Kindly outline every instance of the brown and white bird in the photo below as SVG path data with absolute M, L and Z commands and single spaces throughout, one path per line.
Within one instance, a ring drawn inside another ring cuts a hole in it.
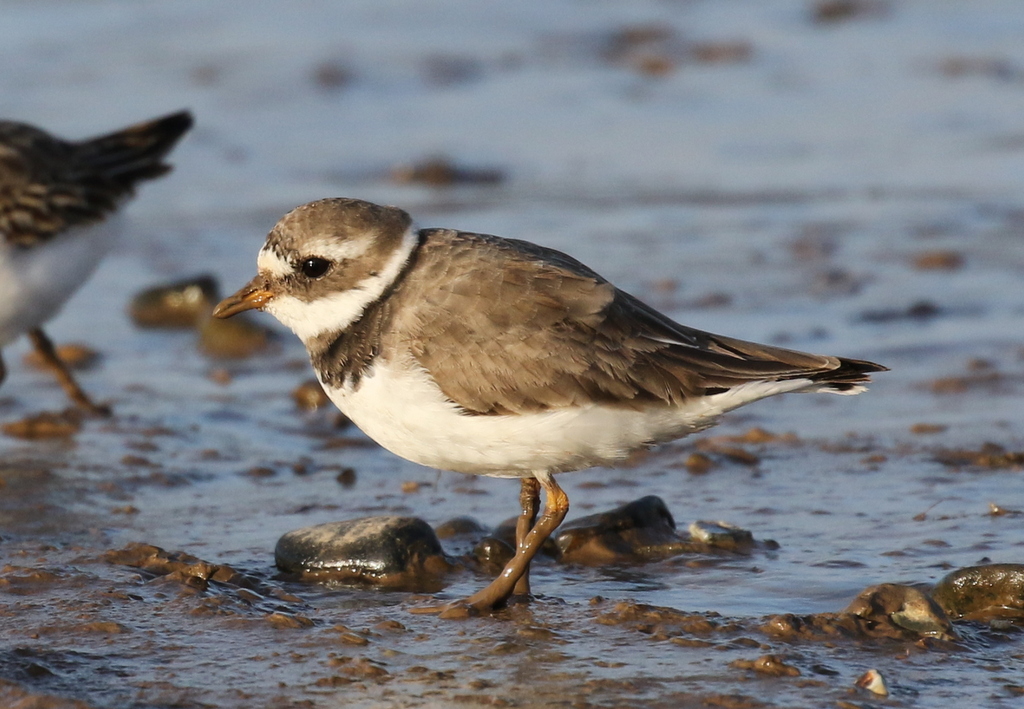
M 163 175 L 172 168 L 162 160 L 194 122 L 189 112 L 179 112 L 84 141 L 66 141 L 26 124 L 0 120 L 0 349 L 25 332 L 76 406 L 93 413 L 106 413 L 106 408 L 92 402 L 57 355 L 42 327 L 87 279 L 114 244 L 116 231 L 106 221 L 122 202 L 133 195 L 137 183 Z M 0 383 L 7 372 L 0 358 Z
M 765 397 L 788 392 L 860 393 L 872 373 L 886 369 L 871 362 L 805 353 L 723 337 L 680 325 L 616 287 L 567 254 L 523 241 L 445 229 L 415 229 L 407 212 L 352 199 L 324 199 L 294 209 L 273 228 L 259 254 L 257 277 L 218 306 L 214 314 L 224 318 L 253 307 L 270 313 L 295 332 L 305 345 L 318 378 L 332 401 L 371 438 L 400 457 L 434 468 L 522 480 L 516 554 L 494 582 L 461 602 L 426 610 L 467 607 L 482 611 L 503 605 L 513 593 L 529 593 L 529 562 L 567 514 L 568 498 L 553 477 L 558 473 L 620 462 L 637 450 L 711 426 L 720 414 Z M 537 519 L 540 487 L 546 494 L 544 513 Z

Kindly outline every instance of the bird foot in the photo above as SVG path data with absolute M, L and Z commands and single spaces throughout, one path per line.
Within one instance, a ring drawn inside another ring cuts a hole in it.
M 499 611 L 511 606 L 530 603 L 534 600 L 533 596 L 528 594 L 515 594 L 506 598 L 493 601 L 486 599 L 475 599 L 471 597 L 447 603 L 416 606 L 410 609 L 410 613 L 426 615 L 432 614 L 445 619 L 460 619 L 478 616 Z

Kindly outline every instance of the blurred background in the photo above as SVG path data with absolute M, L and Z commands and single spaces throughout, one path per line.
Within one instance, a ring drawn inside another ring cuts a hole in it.
M 66 514 L 96 516 L 55 526 L 58 540 L 88 527 L 91 543 L 110 548 L 137 539 L 270 574 L 270 550 L 279 535 L 298 526 L 384 511 L 420 515 L 434 524 L 461 513 L 495 524 L 516 511 L 513 483 L 435 474 L 370 447 L 331 448 L 321 423 L 297 415 L 290 393 L 310 374 L 300 342 L 285 332 L 269 351 L 241 361 L 204 357 L 192 335 L 138 330 L 125 314 L 132 297 L 147 286 L 210 272 L 227 294 L 251 278 L 265 233 L 293 206 L 328 195 L 356 197 L 404 207 L 424 227 L 442 226 L 522 238 L 569 252 L 611 280 L 687 325 L 741 338 L 878 361 L 892 368 L 861 397 L 786 397 L 744 408 L 714 432 L 735 434 L 755 426 L 798 434 L 808 447 L 760 449 L 753 465 L 718 456 L 710 476 L 685 471 L 689 442 L 629 469 L 565 476 L 574 517 L 654 493 L 664 498 L 682 526 L 693 518 L 725 519 L 783 544 L 781 555 L 701 568 L 662 566 L 636 575 L 540 568 L 544 590 L 581 615 L 593 594 L 742 616 L 839 610 L 868 582 L 929 583 L 951 568 L 986 561 L 1019 561 L 1019 523 L 988 511 L 1024 509 L 1017 456 L 1024 445 L 1024 4 L 1017 0 L 605 0 L 261 2 L 257 0 L 1 0 L 0 5 L 0 90 L 3 117 L 33 123 L 68 138 L 87 137 L 182 108 L 193 110 L 197 125 L 170 157 L 175 172 L 143 187 L 128 209 L 123 243 L 48 330 L 57 341 L 84 341 L 104 357 L 81 381 L 92 394 L 115 405 L 114 425 L 87 424 L 70 442 L 0 440 L 6 458 L 56 466 L 59 481 L 30 489 Z M 932 656 L 929 676 L 904 677 L 913 706 L 951 706 L 997 677 Z M 5 353 L 12 368 L 0 394 L 0 416 L 9 419 L 64 403 L 50 379 L 19 364 L 24 342 Z M 620 640 L 627 672 L 706 667 L 698 651 L 682 658 Z M 560 648 L 585 675 L 610 641 L 602 635 Z M 291 474 L 297 460 L 313 471 L 341 464 L 359 472 L 357 485 L 341 492 L 333 474 Z M 358 612 L 367 598 L 309 590 L 321 608 Z M 436 652 L 461 657 L 458 637 L 439 637 Z M 112 488 L 136 513 L 110 516 Z M 58 497 L 71 480 L 84 493 L 73 503 Z M 788 704 L 817 706 L 813 689 Z M 864 666 L 826 659 L 847 674 Z M 480 585 L 467 577 L 451 593 Z

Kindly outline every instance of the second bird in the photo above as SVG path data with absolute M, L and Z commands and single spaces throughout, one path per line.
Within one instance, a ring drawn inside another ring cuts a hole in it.
M 189 112 L 180 112 L 83 141 L 66 141 L 28 124 L 0 120 L 0 349 L 25 333 L 75 405 L 91 413 L 107 413 L 106 407 L 94 403 L 79 386 L 67 367 L 60 359 L 42 328 L 85 281 L 115 243 L 115 231 L 105 222 L 134 191 L 137 183 L 164 175 L 172 168 L 162 160 L 194 122 Z M 7 373 L 0 358 L 0 384 Z

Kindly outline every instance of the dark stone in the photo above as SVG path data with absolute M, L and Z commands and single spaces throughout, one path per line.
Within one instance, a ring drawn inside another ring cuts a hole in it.
M 435 528 L 435 532 L 438 538 L 442 539 L 446 539 L 462 537 L 480 537 L 487 533 L 487 529 L 472 517 L 464 516 L 460 516 L 451 519 L 439 525 Z
M 930 595 L 951 618 L 985 621 L 1000 618 L 1012 619 L 1024 617 L 1024 565 L 1008 563 L 966 567 L 951 572 L 937 583 Z
M 382 587 L 421 591 L 438 590 L 442 576 L 453 568 L 443 551 L 433 529 L 425 522 L 417 518 L 390 516 L 377 516 L 323 524 L 291 531 L 281 537 L 275 548 L 275 564 L 283 571 L 298 574 L 308 579 L 349 583 L 363 583 Z
M 679 535 L 676 531 L 675 523 L 663 500 L 656 496 L 647 496 L 607 512 L 585 516 L 563 526 L 554 537 L 562 562 L 590 565 L 598 565 L 620 562 L 636 562 L 668 557 L 682 552 L 706 550 L 706 545 L 696 544 Z
M 472 550 L 472 557 L 478 564 L 486 570 L 498 572 L 510 561 L 515 554 L 515 547 L 502 539 L 489 536 L 480 540 Z
M 132 299 L 129 309 L 129 314 L 132 320 L 137 326 L 147 328 L 197 328 L 209 314 L 219 299 L 217 283 L 213 276 L 204 274 L 174 283 L 149 288 L 139 293 Z

